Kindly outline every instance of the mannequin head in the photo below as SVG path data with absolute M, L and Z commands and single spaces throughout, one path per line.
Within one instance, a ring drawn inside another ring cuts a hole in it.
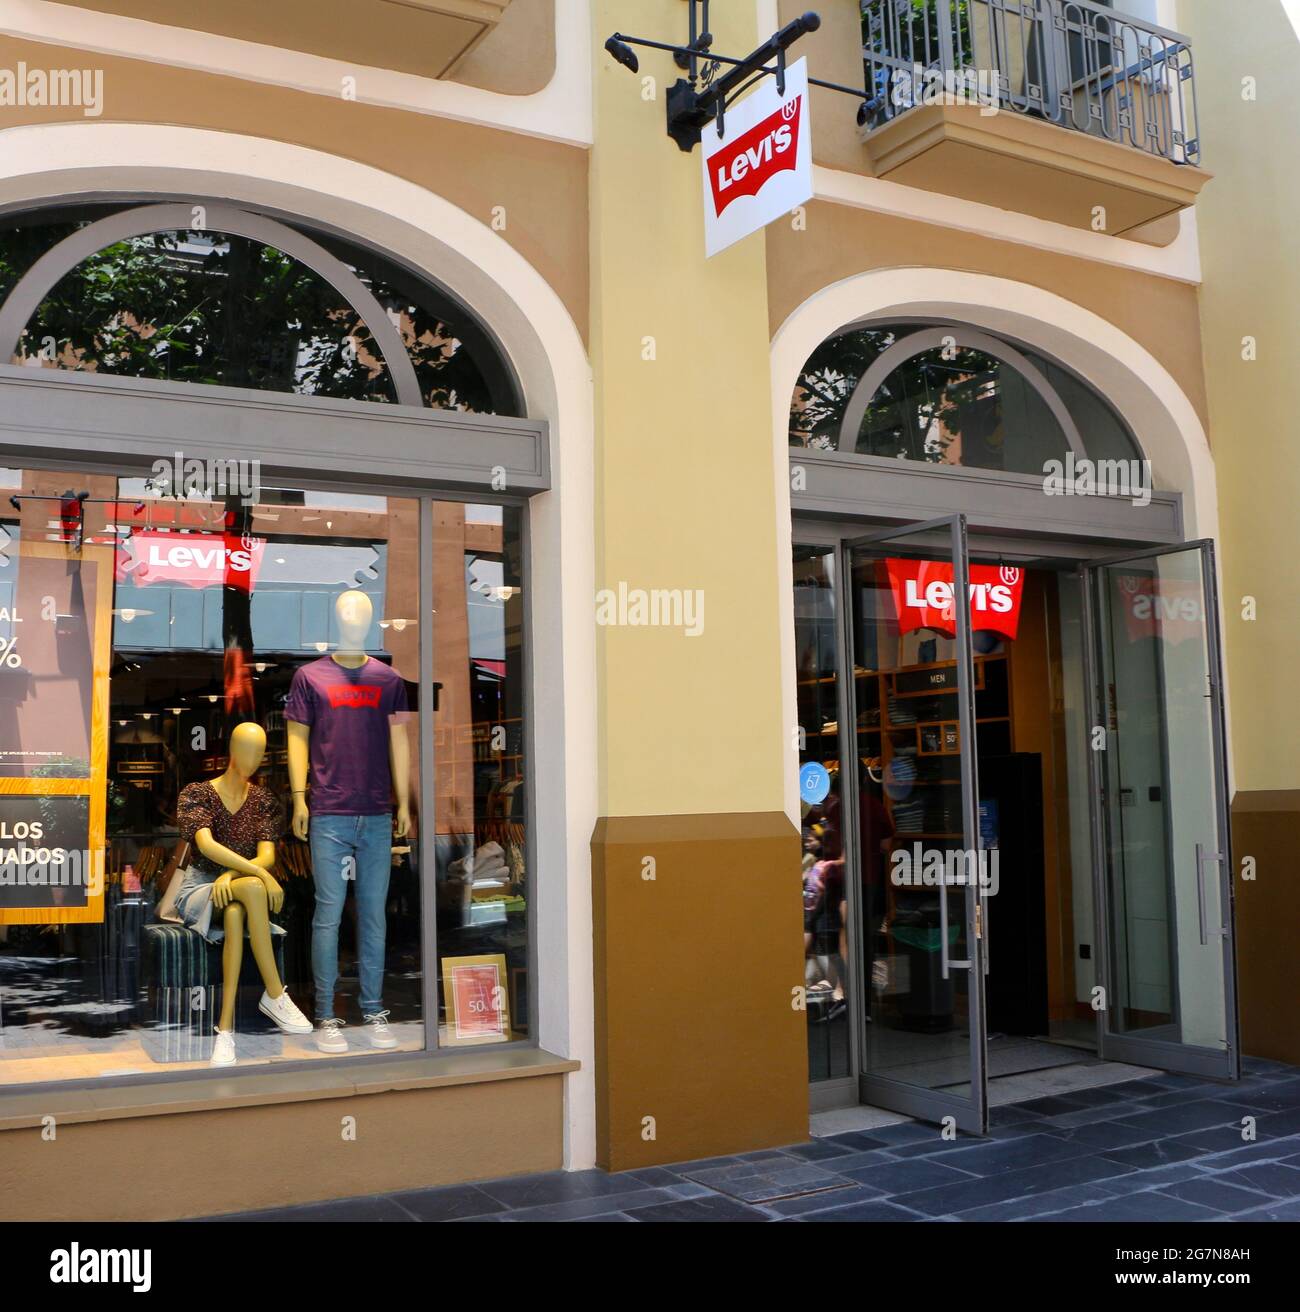
M 260 725 L 250 720 L 236 726 L 230 737 L 230 769 L 246 781 L 256 773 L 265 756 L 267 741 L 265 733 Z
M 348 590 L 339 595 L 335 602 L 335 613 L 340 635 L 338 650 L 340 654 L 360 654 L 365 652 L 365 643 L 371 627 L 373 618 L 373 606 L 368 596 L 360 591 Z

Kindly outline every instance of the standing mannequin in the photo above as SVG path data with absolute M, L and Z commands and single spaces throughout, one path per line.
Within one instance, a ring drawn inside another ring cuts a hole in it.
M 338 970 L 338 934 L 349 880 L 355 880 L 361 1012 L 372 1047 L 397 1047 L 382 1006 L 387 900 L 393 836 L 406 837 L 409 830 L 409 746 L 404 721 L 407 704 L 404 684 L 395 670 L 365 654 L 374 609 L 367 595 L 349 590 L 338 597 L 334 606 L 340 637 L 338 650 L 297 670 L 285 708 L 294 835 L 310 841 L 316 898 L 311 956 L 316 990 L 317 1048 L 328 1053 L 348 1050 L 333 1009 Z M 394 827 L 392 796 L 398 802 Z M 311 775 L 310 809 L 306 790 Z
M 283 890 L 271 874 L 281 822 L 280 805 L 268 791 L 250 783 L 266 753 L 266 736 L 259 724 L 244 721 L 231 733 L 228 768 L 217 780 L 186 785 L 178 800 L 178 817 L 182 840 L 193 844 L 199 854 L 184 875 L 176 897 L 176 909 L 185 924 L 211 942 L 223 942 L 223 979 L 222 1002 L 211 1064 L 220 1067 L 237 1061 L 232 1030 L 246 932 L 266 989 L 258 1006 L 284 1033 L 311 1033 L 312 1025 L 291 1000 L 280 979 L 271 942 L 272 933 L 284 933 L 269 917 L 283 905 Z

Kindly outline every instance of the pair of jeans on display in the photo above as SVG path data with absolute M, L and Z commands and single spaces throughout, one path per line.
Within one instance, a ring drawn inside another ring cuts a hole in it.
M 311 950 L 317 1022 L 333 1018 L 338 969 L 338 937 L 349 879 L 355 882 L 360 1007 L 363 1015 L 380 1012 L 385 961 L 386 906 L 391 866 L 392 824 L 389 814 L 373 815 L 312 815 L 309 834 L 315 892 Z

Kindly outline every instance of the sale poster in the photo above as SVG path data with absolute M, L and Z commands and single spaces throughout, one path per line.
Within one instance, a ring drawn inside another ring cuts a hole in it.
M 445 1042 L 464 1044 L 506 1041 L 510 1036 L 510 1027 L 506 961 L 502 954 L 445 958 L 443 962 L 444 997 L 447 1019 Z

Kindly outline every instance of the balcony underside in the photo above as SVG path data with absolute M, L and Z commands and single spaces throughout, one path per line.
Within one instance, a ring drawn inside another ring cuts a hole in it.
M 982 114 L 979 105 L 921 105 L 864 134 L 863 139 L 875 177 L 1031 215 L 1079 228 L 1097 230 L 1098 206 L 1104 210 L 1104 231 L 1111 235 L 1140 235 L 1135 231 L 1192 205 L 1211 173 L 1005 109 Z M 1158 229 L 1140 236 L 1163 245 Z
M 172 0 L 77 0 L 77 7 L 222 35 L 265 45 L 329 57 L 354 65 L 384 68 L 431 77 L 443 77 L 493 29 L 513 0 L 223 0 L 222 4 L 178 5 Z

